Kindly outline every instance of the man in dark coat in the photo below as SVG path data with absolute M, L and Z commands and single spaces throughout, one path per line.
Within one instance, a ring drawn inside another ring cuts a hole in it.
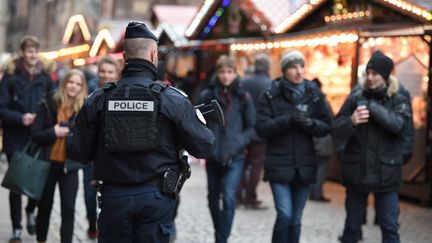
M 199 102 L 206 102 L 210 100 L 215 99 L 219 102 L 223 111 L 225 119 L 225 125 L 222 125 L 218 122 L 214 120 L 208 120 L 208 126 L 217 138 L 214 146 L 213 146 L 211 155 L 207 160 L 206 168 L 208 183 L 208 196 L 209 206 L 215 230 L 215 243 L 226 243 L 230 233 L 233 220 L 236 202 L 236 190 L 240 180 L 244 158 L 244 149 L 255 135 L 254 125 L 255 123 L 255 112 L 250 94 L 241 87 L 237 76 L 235 59 L 222 55 L 218 60 L 216 64 L 216 77 L 204 91 L 200 95 Z M 219 202 L 222 197 L 223 205 Z
M 348 97 L 334 121 L 333 134 L 338 141 L 345 141 L 345 147 L 342 153 L 343 163 L 342 178 L 347 192 L 345 205 L 347 214 L 344 231 L 341 241 L 345 243 L 353 243 L 357 242 L 364 215 L 366 199 L 369 192 L 373 192 L 375 197 L 379 223 L 382 231 L 383 242 L 400 242 L 398 231 L 398 220 L 399 210 L 398 191 L 402 180 L 403 148 L 403 130 L 408 126 L 410 118 L 409 103 L 405 97 L 399 93 L 399 84 L 396 79 L 389 78 L 394 65 L 392 60 L 381 52 L 377 51 L 373 54 L 366 67 L 366 80 L 361 91 Z
M 40 45 L 38 39 L 33 36 L 26 36 L 22 38 L 20 45 L 20 57 L 14 60 L 7 65 L 6 71 L 4 76 L 0 82 L 0 119 L 2 120 L 3 132 L 3 148 L 10 162 L 13 151 L 22 150 L 26 144 L 30 142 L 30 126 L 34 123 L 38 104 L 44 95 L 54 89 L 54 85 L 48 73 L 54 70 L 54 65 L 50 61 L 42 62 L 38 55 Z M 13 233 L 10 242 L 21 242 L 21 206 L 22 208 L 21 196 L 11 191 L 9 197 Z M 29 198 L 28 204 L 26 208 L 27 218 L 27 229 L 31 235 L 35 233 L 35 218 L 33 212 L 36 206 L 36 202 Z
M 330 112 L 325 104 L 324 96 L 316 85 L 310 81 L 304 79 L 304 55 L 297 50 L 292 50 L 283 54 L 281 61 L 282 77 L 272 82 L 272 86 L 261 96 L 258 106 L 256 130 L 258 135 L 266 140 L 267 146 L 266 158 L 264 168 L 264 179 L 270 182 L 277 212 L 277 219 L 273 230 L 272 243 L 298 243 L 300 238 L 301 222 L 302 213 L 308 197 L 309 185 L 316 180 L 317 167 L 314 149 L 313 137 L 321 137 L 327 135 L 330 130 L 331 119 Z
M 256 189 L 260 180 L 265 158 L 266 144 L 262 138 L 257 136 L 252 139 L 252 141 L 247 148 L 247 152 L 244 163 L 242 177 L 237 193 L 238 203 L 243 204 L 248 208 L 253 209 L 265 209 L 266 207 L 260 205 L 261 201 L 257 199 Z M 249 92 L 254 102 L 254 106 L 257 107 L 258 101 L 261 94 L 271 85 L 271 81 L 269 73 L 270 63 L 269 57 L 265 54 L 258 54 L 255 58 L 255 70 L 254 74 L 242 80 L 242 84 L 245 90 Z

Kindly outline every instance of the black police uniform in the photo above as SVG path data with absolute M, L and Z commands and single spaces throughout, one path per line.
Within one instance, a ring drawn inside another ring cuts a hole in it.
M 103 182 L 101 193 L 101 212 L 98 223 L 99 231 L 99 242 L 169 242 L 169 234 L 173 232 L 173 215 L 175 204 L 174 197 L 162 193 L 160 185 L 163 174 L 168 170 L 179 171 L 181 164 L 178 153 L 180 148 L 184 148 L 192 155 L 202 158 L 209 154 L 214 140 L 214 135 L 199 119 L 193 106 L 188 99 L 172 88 L 156 84 L 156 67 L 150 62 L 143 59 L 127 59 L 121 80 L 115 84 L 111 84 L 97 90 L 90 95 L 78 115 L 73 132 L 73 143 L 68 145 L 68 150 L 74 158 L 80 161 L 94 161 L 94 178 Z M 134 110 L 143 110 L 150 111 L 148 117 L 133 117 L 140 112 Z M 136 95 L 141 92 L 147 101 L 137 100 Z M 152 122 L 153 115 L 156 115 L 156 123 Z M 146 138 L 154 142 L 145 144 Z M 120 149 L 124 144 L 131 145 Z M 143 92 L 147 88 L 149 92 Z M 144 123 L 142 119 L 149 121 Z

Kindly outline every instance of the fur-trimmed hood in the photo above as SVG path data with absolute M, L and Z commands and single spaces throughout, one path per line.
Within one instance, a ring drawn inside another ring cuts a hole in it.
M 52 60 L 46 58 L 41 55 L 39 55 L 39 64 L 44 72 L 48 74 L 56 70 L 56 62 Z M 4 66 L 3 69 L 7 74 L 13 74 L 17 69 L 17 60 L 21 57 L 17 56 L 14 56 L 7 61 Z
M 388 82 L 389 84 L 387 88 L 387 96 L 390 97 L 397 93 L 399 90 L 400 86 L 398 81 L 395 76 L 391 75 Z M 363 78 L 359 80 L 359 84 L 362 90 L 365 90 L 366 88 L 366 78 Z

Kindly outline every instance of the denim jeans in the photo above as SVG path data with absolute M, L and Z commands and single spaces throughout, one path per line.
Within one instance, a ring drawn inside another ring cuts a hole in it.
M 381 229 L 382 235 L 382 243 L 398 243 L 400 242 L 398 230 L 399 205 L 398 194 L 397 192 L 384 192 L 382 193 L 374 193 L 377 214 Z M 342 240 L 343 243 L 358 243 L 357 237 L 360 231 L 366 209 L 364 210 L 367 205 L 367 199 L 369 192 L 359 191 L 355 187 L 349 186 L 346 189 L 346 197 L 345 206 L 347 215 Z
M 218 162 L 208 162 L 206 167 L 208 184 L 208 199 L 210 211 L 215 230 L 216 243 L 226 243 L 230 233 L 234 216 L 234 213 L 236 205 L 236 191 L 241 178 L 243 163 L 243 159 L 238 159 L 233 161 L 230 167 L 222 167 Z M 222 197 L 222 206 L 220 200 Z
M 298 243 L 300 238 L 302 213 L 308 197 L 309 188 L 309 184 L 303 183 L 297 175 L 289 184 L 271 183 L 271 187 L 277 212 L 277 216 L 273 231 L 272 239 L 272 243 Z
M 83 175 L 84 193 L 85 203 L 87 214 L 87 219 L 89 223 L 89 230 L 94 231 L 98 230 L 97 229 L 97 224 L 96 226 L 97 218 L 97 202 L 96 198 L 97 194 L 96 186 L 91 184 L 92 178 L 93 168 L 93 164 L 89 164 L 84 166 L 83 171 Z

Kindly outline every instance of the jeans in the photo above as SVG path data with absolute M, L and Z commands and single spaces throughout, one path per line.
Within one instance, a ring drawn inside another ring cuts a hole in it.
M 384 192 L 380 193 L 374 193 L 376 210 L 381 229 L 383 243 L 398 243 L 400 242 L 398 230 L 399 205 L 398 192 Z M 346 188 L 346 198 L 345 205 L 347 216 L 341 243 L 358 243 L 357 237 L 360 231 L 364 219 L 365 209 L 369 192 L 360 191 L 351 185 Z
M 10 215 L 12 223 L 13 230 L 18 229 L 22 229 L 21 223 L 22 215 L 22 198 L 21 194 L 20 194 L 10 191 L 9 195 Z M 27 207 L 26 205 L 25 211 L 28 213 L 33 213 L 37 205 L 37 201 L 33 199 L 29 198 L 28 197 Z M 9 161 L 11 161 L 11 155 L 7 155 L 8 162 Z
M 208 191 L 208 197 L 209 207 L 215 230 L 215 235 L 216 243 L 225 243 L 230 235 L 236 204 L 236 191 L 240 181 L 243 164 L 243 159 L 238 159 L 233 161 L 230 167 L 222 167 L 219 163 L 211 161 L 207 163 L 206 171 L 207 169 Z M 222 197 L 222 206 L 220 200 Z
M 271 183 L 271 187 L 277 212 L 277 216 L 273 231 L 272 239 L 272 243 L 298 243 L 300 238 L 302 213 L 308 197 L 309 185 L 301 181 L 298 175 L 288 184 Z
M 97 229 L 97 224 L 96 226 L 97 218 L 97 202 L 96 198 L 97 194 L 96 186 L 91 184 L 92 178 L 93 168 L 93 164 L 89 164 L 84 166 L 83 171 L 83 175 L 84 193 L 85 203 L 87 214 L 87 219 L 89 223 L 89 230 L 92 231 L 96 231 Z
M 172 197 L 161 193 L 158 186 L 148 185 L 118 185 L 112 186 L 108 185 L 104 185 L 101 194 L 101 211 L 98 222 L 98 243 L 168 243 L 170 238 L 170 234 L 174 233 L 173 215 L 176 204 L 176 200 Z
M 52 209 L 55 190 L 57 183 L 59 184 L 60 199 L 61 207 L 61 227 L 60 229 L 61 243 L 71 243 L 73 235 L 75 207 L 75 203 L 78 187 L 78 175 L 77 171 L 68 172 L 65 176 L 63 169 L 63 164 L 52 162 L 51 166 L 41 199 L 38 205 L 39 208 L 36 220 L 36 229 L 37 241 L 41 242 L 45 242 L 46 240 L 49 227 L 50 217 Z

